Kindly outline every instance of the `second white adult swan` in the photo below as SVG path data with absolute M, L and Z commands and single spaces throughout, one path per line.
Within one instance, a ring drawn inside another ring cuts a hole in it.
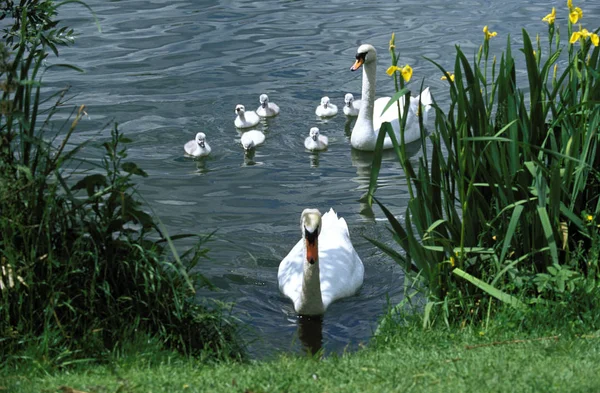
M 346 222 L 343 218 L 339 218 L 333 209 L 323 215 L 316 209 L 305 209 L 301 216 L 301 225 L 302 237 L 285 258 L 280 262 L 278 273 L 278 281 L 281 292 L 293 301 L 295 310 L 300 315 L 322 315 L 334 300 L 354 295 L 362 285 L 364 277 L 364 267 L 350 240 L 348 228 Z
M 362 101 L 359 113 L 351 135 L 351 145 L 358 150 L 374 151 L 378 133 L 383 122 L 390 122 L 399 143 L 400 143 L 400 126 L 397 107 L 393 105 L 382 115 L 383 109 L 392 97 L 382 97 L 375 100 L 376 70 L 377 57 L 375 48 L 368 44 L 363 44 L 358 48 L 355 62 L 351 69 L 353 71 L 357 70 L 362 66 L 363 70 L 362 81 Z M 420 95 L 421 103 L 424 107 L 421 112 L 418 107 L 419 101 L 418 97 L 411 97 L 411 103 L 406 123 L 404 138 L 405 143 L 409 143 L 419 139 L 421 135 L 418 118 L 418 113 L 423 113 L 423 119 L 425 124 L 427 113 L 431 107 L 432 99 L 428 87 Z M 387 135 L 384 141 L 384 149 L 393 147 L 391 140 Z M 404 96 L 400 100 L 400 107 L 404 109 Z

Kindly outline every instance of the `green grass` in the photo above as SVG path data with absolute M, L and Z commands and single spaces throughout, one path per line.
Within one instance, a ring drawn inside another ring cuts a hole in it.
M 68 371 L 45 374 L 33 369 L 18 372 L 5 370 L 0 385 L 6 390 L 13 392 L 56 392 L 63 386 L 87 392 L 299 392 L 386 392 L 391 391 L 414 392 L 526 392 L 530 391 L 551 392 L 587 392 L 600 390 L 600 381 L 597 377 L 600 366 L 600 333 L 576 335 L 563 328 L 556 330 L 551 328 L 525 333 L 510 323 L 499 323 L 484 333 L 476 329 L 436 329 L 424 331 L 416 327 L 400 328 L 374 342 L 371 346 L 356 353 L 329 357 L 322 360 L 286 355 L 270 361 L 241 363 L 231 362 L 206 364 L 171 353 L 141 353 L 120 358 L 105 365 L 72 369 Z

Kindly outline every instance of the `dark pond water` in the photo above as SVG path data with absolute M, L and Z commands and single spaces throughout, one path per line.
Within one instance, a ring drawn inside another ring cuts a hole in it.
M 424 55 L 451 69 L 455 45 L 460 45 L 466 53 L 474 53 L 481 43 L 483 24 L 499 34 L 491 43 L 498 54 L 509 33 L 518 40 L 522 26 L 545 35 L 546 27 L 541 20 L 555 4 L 564 26 L 567 4 L 541 1 L 361 1 L 244 1 L 88 0 L 103 29 L 99 34 L 87 10 L 75 4 L 62 7 L 60 18 L 79 33 L 75 46 L 61 50 L 60 62 L 75 64 L 87 71 L 83 74 L 66 71 L 48 73 L 46 80 L 53 86 L 72 85 L 73 105 L 85 104 L 89 114 L 72 139 L 73 143 L 94 140 L 83 152 L 91 161 L 102 156 L 101 144 L 110 134 L 109 122 L 118 121 L 121 130 L 135 141 L 129 148 L 130 157 L 151 175 L 139 182 L 139 191 L 172 234 L 217 232 L 209 246 L 211 259 L 202 261 L 201 270 L 220 290 L 200 294 L 235 303 L 235 313 L 253 327 L 251 353 L 259 358 L 280 351 L 302 351 L 292 304 L 277 291 L 277 265 L 300 237 L 299 216 L 304 207 L 333 208 L 347 220 L 355 248 L 363 260 L 366 269 L 364 285 L 358 295 L 333 304 L 322 322 L 322 341 L 326 351 L 339 353 L 369 340 L 389 301 L 396 304 L 404 297 L 403 271 L 364 238 L 368 237 L 391 241 L 383 215 L 359 201 L 368 183 L 371 155 L 350 149 L 348 123 L 342 112 L 330 120 L 318 120 L 313 113 L 322 96 L 327 95 L 339 106 L 348 91 L 360 97 L 361 73 L 349 72 L 359 43 L 372 43 L 379 51 L 377 95 L 391 95 L 394 85 L 384 72 L 390 62 L 387 47 L 391 32 L 395 32 L 402 65 L 408 63 L 415 69 L 410 88 L 417 90 L 423 78 L 440 104 L 447 102 L 446 82 Z M 246 157 L 239 143 L 239 133 L 233 124 L 236 103 L 255 110 L 261 92 L 280 105 L 282 114 L 259 125 L 268 138 L 253 157 Z M 401 168 L 391 159 L 385 160 L 377 195 L 402 219 L 407 201 L 407 190 Z M 183 156 L 183 145 L 201 130 L 214 150 L 207 160 L 194 160 Z M 304 151 L 303 140 L 314 125 L 330 138 L 330 148 L 316 155 Z M 593 1 L 576 1 L 584 11 L 584 21 L 599 21 L 600 9 Z M 415 161 L 421 154 L 418 147 L 410 147 Z M 182 251 L 191 244 L 179 242 Z

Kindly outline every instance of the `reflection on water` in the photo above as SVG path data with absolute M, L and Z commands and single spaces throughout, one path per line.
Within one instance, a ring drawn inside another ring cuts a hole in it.
M 206 157 L 202 157 L 200 158 L 195 158 L 194 160 L 196 164 L 197 171 L 195 171 L 199 174 L 205 174 L 209 172 L 209 167 L 208 163 L 209 159 Z
M 406 86 L 415 92 L 423 79 L 441 108 L 448 103 L 448 83 L 440 80 L 441 73 L 425 56 L 450 69 L 454 64 L 455 45 L 459 44 L 467 55 L 479 49 L 482 26 L 487 24 L 503 38 L 527 25 L 543 35 L 547 29 L 539 20 L 549 12 L 547 3 L 510 0 L 499 2 L 478 0 L 410 2 L 332 0 L 318 3 L 285 0 L 257 1 L 87 0 L 99 19 L 103 33 L 98 33 L 90 15 L 80 6 L 68 3 L 60 7 L 59 19 L 79 33 L 75 47 L 60 48 L 61 58 L 47 61 L 72 64 L 84 69 L 86 73 L 47 72 L 44 79 L 48 87 L 72 86 L 75 105 L 86 104 L 90 118 L 81 120 L 70 141 L 77 144 L 93 138 L 99 143 L 86 147 L 86 155 L 98 160 L 102 158 L 102 143 L 110 137 L 109 120 L 118 121 L 121 131 L 133 140 L 127 156 L 150 175 L 139 180 L 138 189 L 172 234 L 216 232 L 208 245 L 210 259 L 202 260 L 198 267 L 220 291 L 200 291 L 198 295 L 235 303 L 236 315 L 253 327 L 257 338 L 250 346 L 251 354 L 264 357 L 274 351 L 302 351 L 293 339 L 301 325 L 288 322 L 296 314 L 277 288 L 277 265 L 298 239 L 298 216 L 305 207 L 317 207 L 323 212 L 332 207 L 347 221 L 354 246 L 365 265 L 365 281 L 358 295 L 331 304 L 323 321 L 320 339 L 323 349 L 332 353 L 354 348 L 370 338 L 388 302 L 397 303 L 403 298 L 403 271 L 364 237 L 391 241 L 380 211 L 367 205 L 362 197 L 368 189 L 372 154 L 353 150 L 348 142 L 354 120 L 343 115 L 344 95 L 350 91 L 358 100 L 361 90 L 362 74 L 349 71 L 360 43 L 372 43 L 378 50 L 378 74 L 376 90 L 379 96 L 395 94 L 393 80 L 384 73 L 391 61 L 387 50 L 391 32 L 395 31 L 400 64 L 410 64 L 414 71 L 413 78 Z M 236 104 L 244 104 L 249 111 L 258 107 L 261 92 L 282 108 L 278 116 L 262 120 L 257 127 L 265 133 L 267 141 L 256 150 L 244 155 L 234 123 Z M 394 215 L 401 216 L 407 206 L 408 192 L 401 167 L 390 150 L 384 155 L 376 195 Z M 198 160 L 183 157 L 183 144 L 198 132 L 204 132 L 212 148 L 211 156 Z M 330 140 L 327 152 L 307 153 L 302 142 L 313 125 L 319 127 Z M 325 94 L 341 109 L 337 116 L 326 119 L 315 118 L 315 108 Z M 600 2 L 580 0 L 590 20 L 599 19 Z M 417 145 L 407 147 L 412 162 L 417 163 L 422 153 Z M 490 51 L 496 53 L 506 39 L 490 40 Z M 182 250 L 193 245 L 184 238 L 177 245 Z
M 309 355 L 314 355 L 321 351 L 323 342 L 323 335 L 322 331 L 323 327 L 323 316 L 299 316 L 297 321 L 298 323 L 298 332 L 297 330 L 298 337 L 302 344 L 304 351 Z
M 316 151 L 312 152 L 311 152 L 309 156 L 310 158 L 310 166 L 313 168 L 317 168 L 319 165 L 319 156 L 320 152 Z

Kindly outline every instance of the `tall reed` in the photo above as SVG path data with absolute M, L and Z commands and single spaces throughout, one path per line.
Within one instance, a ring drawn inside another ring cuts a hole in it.
M 560 298 L 561 294 L 579 290 L 597 293 L 600 218 L 599 179 L 600 72 L 598 36 L 583 29 L 573 32 L 574 21 L 568 21 L 569 41 L 566 46 L 561 43 L 559 29 L 551 13 L 545 20 L 549 23 L 547 48 L 539 38 L 532 41 L 528 32 L 522 29 L 523 44 L 519 55 L 524 57 L 528 85 L 519 86 L 515 57 L 509 38 L 499 58 L 490 54 L 490 40 L 497 36 L 484 27 L 484 42 L 471 61 L 457 45 L 453 73 L 431 60 L 448 82 L 450 101 L 448 110 L 435 105 L 435 129 L 421 140 L 423 155 L 416 166 L 408 160 L 402 143 L 396 140 L 389 124 L 381 128 L 392 137 L 398 159 L 404 168 L 411 194 L 403 223 L 399 222 L 378 199 L 372 198 L 384 211 L 392 227 L 393 240 L 404 252 L 380 240 L 371 240 L 426 285 L 431 304 L 456 305 L 448 317 L 463 321 L 473 315 L 474 304 L 492 297 L 523 311 L 529 303 Z M 382 131 L 372 168 L 370 194 L 374 195 L 381 162 Z M 394 67 L 399 58 L 392 39 L 390 50 Z M 396 90 L 407 97 L 410 93 L 396 83 Z M 570 13 L 577 9 L 569 2 Z M 397 71 L 393 77 L 401 80 Z

